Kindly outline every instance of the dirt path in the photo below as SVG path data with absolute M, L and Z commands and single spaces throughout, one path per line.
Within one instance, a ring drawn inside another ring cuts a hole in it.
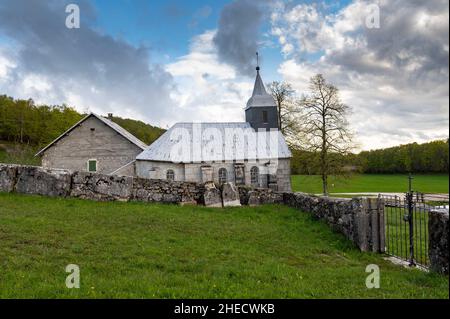
M 400 199 L 404 199 L 405 197 L 405 193 L 399 193 L 379 192 L 381 193 L 373 192 L 358 192 L 356 193 L 330 193 L 330 195 L 342 195 L 346 196 L 351 195 L 357 196 L 376 197 L 380 194 L 380 195 L 391 196 L 396 196 L 400 198 Z M 424 194 L 424 200 L 427 201 L 449 201 L 449 194 L 441 193 L 439 194 Z

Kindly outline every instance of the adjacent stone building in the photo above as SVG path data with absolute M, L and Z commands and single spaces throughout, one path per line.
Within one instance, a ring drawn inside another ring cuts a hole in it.
M 42 166 L 46 168 L 58 168 L 84 172 L 95 172 L 107 174 L 113 174 L 134 176 L 134 161 L 137 155 L 147 148 L 147 145 L 117 124 L 106 118 L 91 113 L 77 123 L 36 154 L 42 157 Z

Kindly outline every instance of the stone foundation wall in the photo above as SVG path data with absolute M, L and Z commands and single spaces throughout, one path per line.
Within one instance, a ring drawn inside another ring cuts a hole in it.
M 166 180 L 155 180 L 139 178 L 134 178 L 132 182 L 132 192 L 130 199 L 135 201 L 154 202 L 173 203 L 196 204 L 202 204 L 203 199 L 202 198 L 204 191 L 203 185 L 187 182 L 178 182 L 176 181 L 170 182 Z
M 257 188 L 253 188 L 245 186 L 241 186 L 238 188 L 240 199 L 241 205 L 246 205 L 253 206 L 265 204 L 284 204 L 284 193 L 280 192 L 276 192 L 271 189 Z
M 429 252 L 430 266 L 431 270 L 448 275 L 449 271 L 449 210 L 437 210 L 429 212 L 429 221 L 428 225 L 429 239 Z
M 204 190 L 204 186 L 200 184 L 187 182 L 171 182 L 164 180 L 155 180 L 103 174 L 54 169 L 48 169 L 40 167 L 0 164 L 0 192 L 12 192 L 50 196 L 71 197 L 103 201 L 127 201 L 131 200 L 149 202 L 180 203 L 197 203 L 202 204 Z

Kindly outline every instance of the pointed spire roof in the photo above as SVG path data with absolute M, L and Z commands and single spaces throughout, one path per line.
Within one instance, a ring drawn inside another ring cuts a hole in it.
M 264 84 L 260 75 L 260 70 L 259 63 L 256 68 L 257 73 L 256 76 L 252 97 L 248 100 L 246 109 L 250 108 L 251 107 L 261 107 L 276 106 L 275 100 L 273 98 L 270 94 L 268 94 L 265 88 Z
M 262 80 L 259 72 L 259 68 L 257 68 L 257 73 L 253 90 L 252 97 L 256 95 L 263 95 L 267 94 L 265 87 Z

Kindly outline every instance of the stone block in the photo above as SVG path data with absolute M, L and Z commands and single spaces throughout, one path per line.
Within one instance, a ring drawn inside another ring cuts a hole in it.
M 11 192 L 15 189 L 14 188 L 16 182 L 18 166 L 16 165 L 0 164 L 0 192 Z
M 108 200 L 127 201 L 129 200 L 132 194 L 133 178 L 128 176 L 121 176 L 100 174 L 84 172 L 75 172 L 72 177 L 72 185 L 71 196 L 86 199 L 100 200 L 104 201 Z
M 239 192 L 235 185 L 233 183 L 227 182 L 222 185 L 222 197 L 223 205 L 224 207 L 235 206 L 241 206 Z
M 203 195 L 203 201 L 205 206 L 210 207 L 221 207 L 223 206 L 222 202 L 221 191 L 217 188 L 216 188 L 214 183 L 206 183 L 204 187 L 205 189 Z
M 430 269 L 436 272 L 448 275 L 449 271 L 449 213 L 448 209 L 431 211 L 429 214 L 428 230 L 429 234 L 429 249 Z
M 250 206 L 256 206 L 261 204 L 260 196 L 259 196 L 257 191 L 249 191 L 248 193 L 248 197 L 247 204 Z
M 17 178 L 15 186 L 15 191 L 19 193 L 28 194 L 35 194 L 47 196 L 67 196 L 70 194 L 71 180 L 71 174 L 68 170 L 46 169 L 40 167 L 30 166 L 17 166 Z

